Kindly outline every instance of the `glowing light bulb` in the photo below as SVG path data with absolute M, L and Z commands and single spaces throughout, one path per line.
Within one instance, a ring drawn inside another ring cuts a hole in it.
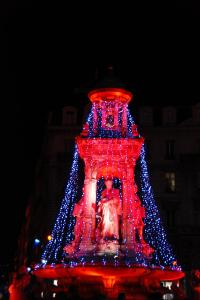
M 47 260 L 43 259 L 40 261 L 44 264 L 48 263 L 47 262 Z
M 52 236 L 50 235 L 48 235 L 47 238 L 48 241 L 51 241 L 52 240 Z
M 37 245 L 40 243 L 40 240 L 36 238 L 34 241 L 34 244 Z

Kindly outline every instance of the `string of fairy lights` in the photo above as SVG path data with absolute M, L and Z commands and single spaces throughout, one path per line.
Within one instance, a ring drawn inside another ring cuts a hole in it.
M 156 250 L 154 253 L 154 261 L 155 265 L 164 266 L 170 266 L 177 267 L 176 259 L 174 255 L 171 247 L 167 241 L 166 233 L 163 225 L 160 218 L 158 209 L 155 200 L 152 187 L 150 183 L 147 161 L 145 155 L 145 148 L 143 144 L 140 157 L 141 174 L 140 178 L 141 182 L 142 202 L 145 207 L 146 211 L 146 216 L 144 220 L 145 225 L 144 232 L 146 239 L 151 246 Z
M 80 257 L 68 258 L 66 253 L 63 249 L 65 245 L 70 244 L 74 238 L 74 228 L 76 220 L 73 216 L 74 205 L 78 202 L 77 196 L 77 192 L 79 164 L 79 156 L 77 146 L 75 145 L 73 160 L 68 182 L 66 186 L 63 200 L 51 234 L 51 238 L 46 245 L 41 258 L 41 263 L 35 267 L 44 267 L 48 264 L 64 263 L 70 266 L 75 266 L 78 264 L 84 265 L 87 263 L 94 264 L 99 261 L 104 265 L 111 262 L 117 267 L 119 264 L 119 258 L 109 257 L 105 255 L 100 258 L 95 255 L 92 257 Z M 166 234 L 163 225 L 161 221 L 151 185 L 149 175 L 148 166 L 145 153 L 145 147 L 143 144 L 139 160 L 140 172 L 140 181 L 138 185 L 141 192 L 141 200 L 146 212 L 144 220 L 144 237 L 146 241 L 155 251 L 150 259 L 146 259 L 139 247 L 135 256 L 129 257 L 128 250 L 123 259 L 127 266 L 138 265 L 163 268 L 168 267 L 177 269 L 181 269 L 177 264 L 173 251 L 167 240 Z M 132 125 L 136 125 L 127 105 L 122 104 L 119 110 L 118 120 L 119 128 L 116 130 L 102 128 L 102 113 L 101 108 L 94 102 L 86 122 L 88 125 L 89 130 L 87 138 L 92 139 L 100 138 L 119 139 L 134 139 L 135 137 L 132 132 Z M 97 205 L 100 200 L 101 194 L 105 187 L 104 182 L 104 177 L 97 179 L 97 190 L 96 197 Z M 113 180 L 113 186 L 119 189 L 121 202 L 122 200 L 122 182 L 116 176 Z M 127 113 L 127 132 L 122 134 L 122 124 L 123 108 Z M 132 208 L 134 199 L 129 198 Z
M 71 241 L 73 234 L 73 230 L 74 220 L 72 214 L 73 209 L 76 199 L 77 190 L 78 172 L 78 152 L 76 145 L 73 157 L 73 161 L 69 178 L 65 191 L 64 197 L 61 204 L 60 210 L 57 217 L 56 221 L 51 234 L 51 240 L 47 244 L 43 253 L 41 262 L 44 264 L 51 262 L 55 263 L 59 261 L 60 257 L 63 257 L 63 251 L 62 246 L 64 239 L 67 244 Z M 67 236 L 65 238 L 65 232 L 67 232 Z

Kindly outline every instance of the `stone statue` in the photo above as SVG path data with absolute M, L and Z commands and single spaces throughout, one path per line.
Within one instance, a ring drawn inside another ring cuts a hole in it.
M 121 213 L 122 215 L 121 203 L 119 191 L 120 190 L 112 188 L 112 180 L 108 178 L 105 182 L 106 187 L 107 188 L 103 190 L 101 197 L 101 199 L 98 204 L 97 209 L 97 217 L 99 217 L 100 221 L 97 227 L 98 237 L 101 241 L 112 240 L 118 240 L 119 238 L 119 220 Z
M 64 247 L 65 252 L 66 252 L 69 254 L 73 254 L 76 249 L 79 245 L 81 239 L 82 233 L 82 232 L 84 229 L 83 222 L 84 224 L 84 217 L 83 219 L 84 213 L 84 197 L 82 197 L 79 201 L 79 202 L 75 204 L 73 212 L 73 216 L 76 217 L 76 223 L 74 229 L 74 234 L 75 238 L 71 243 Z

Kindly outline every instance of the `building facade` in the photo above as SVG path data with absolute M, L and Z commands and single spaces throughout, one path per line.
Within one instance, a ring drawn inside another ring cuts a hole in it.
M 179 259 L 185 269 L 196 268 L 200 263 L 200 206 L 200 151 L 200 103 L 190 107 L 177 107 L 173 106 L 165 107 L 142 107 L 139 112 L 139 122 L 142 134 L 146 139 L 148 157 L 150 168 L 152 185 L 154 190 L 155 198 L 160 207 L 162 218 L 165 223 L 169 237 Z M 157 114 L 162 117 L 157 121 Z

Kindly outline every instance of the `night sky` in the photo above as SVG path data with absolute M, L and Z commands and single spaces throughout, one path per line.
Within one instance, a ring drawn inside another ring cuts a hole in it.
M 200 98 L 200 49 L 199 45 L 200 19 L 199 8 L 196 1 L 174 1 L 173 7 L 165 7 L 151 6 L 144 8 L 133 8 L 117 3 L 109 6 L 98 3 L 89 8 L 77 3 L 72 7 L 35 7 L 30 1 L 22 2 L 18 8 L 13 0 L 2 5 L 1 12 L 1 38 L 3 49 L 2 63 L 3 79 L 2 83 L 1 112 L 2 127 L 1 146 L 3 150 L 1 167 L 3 179 L 1 199 L 1 252 L 0 261 L 6 263 L 11 261 L 16 248 L 17 236 L 23 219 L 25 206 L 33 185 L 34 169 L 41 147 L 47 114 L 49 110 L 60 107 L 73 101 L 74 89 L 86 86 L 93 82 L 97 73 L 100 78 L 104 75 L 107 66 L 111 64 L 115 67 L 116 75 L 131 88 L 135 95 L 135 102 L 153 105 L 157 103 L 166 104 L 188 104 L 197 102 Z

